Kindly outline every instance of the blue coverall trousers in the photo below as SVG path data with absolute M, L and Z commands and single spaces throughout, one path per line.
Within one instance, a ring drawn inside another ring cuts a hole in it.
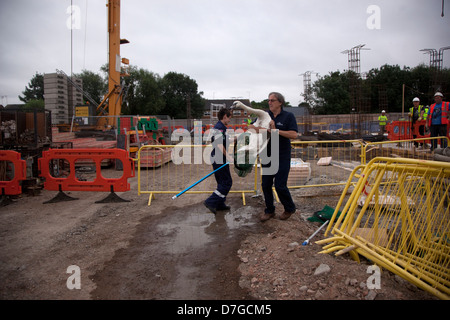
M 278 172 L 274 175 L 262 175 L 262 188 L 266 204 L 265 213 L 275 213 L 274 198 L 272 188 L 275 183 L 275 189 L 280 201 L 284 207 L 285 211 L 291 213 L 296 211 L 296 207 L 293 201 L 289 190 L 287 186 L 287 182 L 289 174 L 291 161 L 290 157 L 280 157 L 279 161 L 279 165 Z
M 228 194 L 232 186 L 232 178 L 230 172 L 230 165 L 228 165 L 214 173 L 217 184 L 216 190 L 206 199 L 205 203 L 211 207 L 219 210 L 225 206 L 225 201 Z M 213 170 L 216 170 L 224 164 L 220 164 L 212 163 Z

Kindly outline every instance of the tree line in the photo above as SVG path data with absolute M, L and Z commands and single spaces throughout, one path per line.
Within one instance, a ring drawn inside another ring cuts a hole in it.
M 173 72 L 169 72 L 162 77 L 157 74 L 144 69 L 131 66 L 128 71 L 128 76 L 123 77 L 124 95 L 121 113 L 125 115 L 168 115 L 174 118 L 185 118 L 189 117 L 196 118 L 203 116 L 205 100 L 202 96 L 204 92 L 198 91 L 198 86 L 195 80 L 184 74 Z M 102 101 L 104 96 L 108 93 L 108 66 L 104 65 L 98 74 L 87 69 L 73 76 L 82 79 L 83 85 L 83 90 L 98 103 Z M 36 73 L 29 82 L 19 99 L 25 103 L 25 108 L 37 107 L 44 109 L 44 74 Z M 188 109 L 190 110 L 190 115 L 186 114 Z M 86 102 L 87 97 L 83 97 Z
M 433 94 L 436 89 L 443 91 L 444 97 L 449 97 L 450 70 L 445 68 L 438 74 L 435 70 L 422 64 L 413 68 L 394 65 L 384 65 L 379 68 L 372 69 L 362 76 L 350 71 L 334 71 L 317 79 L 303 94 L 304 101 L 298 105 L 308 108 L 311 114 L 345 114 L 353 112 L 379 113 L 382 109 L 391 112 L 401 112 L 404 92 L 404 109 L 408 110 L 414 97 L 420 97 L 421 104 L 428 105 L 433 103 Z M 187 75 L 175 72 L 170 72 L 162 76 L 142 68 L 131 66 L 128 71 L 129 76 L 123 78 L 125 96 L 123 100 L 122 113 L 126 115 L 168 115 L 174 118 L 198 118 L 203 115 L 205 102 L 202 91 L 199 91 L 197 82 Z M 83 79 L 83 89 L 99 103 L 108 92 L 108 66 L 104 64 L 99 73 L 85 70 L 73 76 Z M 44 75 L 36 72 L 19 98 L 29 108 L 44 108 Z M 251 101 L 252 107 L 257 108 L 268 109 L 268 99 L 259 102 Z M 440 87 L 435 86 L 438 79 Z
M 404 110 L 408 110 L 412 105 L 413 97 L 419 97 L 422 105 L 429 105 L 434 103 L 433 96 L 436 90 L 441 91 L 446 98 L 450 95 L 448 91 L 450 83 L 450 70 L 445 68 L 439 74 L 432 68 L 422 64 L 413 68 L 405 67 L 401 68 L 397 65 L 384 65 L 379 68 L 372 69 L 363 75 L 359 75 L 351 71 L 342 72 L 338 71 L 331 72 L 315 81 L 303 94 L 305 102 L 301 104 L 309 109 L 312 114 L 344 114 L 354 112 L 380 113 L 383 109 L 387 112 L 401 112 L 404 103 Z

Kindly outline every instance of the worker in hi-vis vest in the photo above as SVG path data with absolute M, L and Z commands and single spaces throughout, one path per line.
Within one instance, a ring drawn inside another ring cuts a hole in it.
M 382 110 L 382 113 L 378 118 L 380 130 L 379 133 L 380 135 L 384 135 L 385 131 L 385 127 L 387 123 L 388 119 L 386 115 L 386 114 L 385 110 Z
M 435 103 L 431 105 L 429 111 L 426 123 L 430 130 L 430 137 L 446 136 L 448 135 L 447 128 L 449 121 L 450 114 L 449 111 L 449 102 L 443 101 L 443 94 L 440 92 L 436 92 L 434 96 Z M 437 139 L 433 139 L 431 142 L 431 150 L 433 151 L 437 146 Z M 447 139 L 441 139 L 441 148 L 447 148 Z
M 417 137 L 415 126 L 419 124 L 417 122 L 422 120 L 426 120 L 427 115 L 426 114 L 425 110 L 426 108 L 422 105 L 420 104 L 420 100 L 417 96 L 413 100 L 413 107 L 410 108 L 409 112 L 409 116 L 411 123 L 411 130 L 413 139 L 414 139 L 418 138 Z M 418 127 L 418 131 L 420 136 L 424 136 L 425 130 L 425 125 L 421 123 Z M 419 144 L 419 142 L 415 141 L 414 142 L 414 146 L 418 148 Z M 419 145 L 424 146 L 424 142 L 422 140 Z

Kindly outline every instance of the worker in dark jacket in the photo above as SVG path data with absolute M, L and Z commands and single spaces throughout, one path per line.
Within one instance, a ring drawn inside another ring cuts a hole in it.
M 212 143 L 213 149 L 211 153 L 211 161 L 214 171 L 228 162 L 232 162 L 233 158 L 227 151 L 229 145 L 228 136 L 226 133 L 227 127 L 231 119 L 231 111 L 225 108 L 221 108 L 218 113 L 218 121 L 214 127 L 212 133 Z M 230 166 L 227 165 L 214 173 L 217 184 L 216 190 L 211 194 L 209 198 L 205 200 L 204 204 L 214 215 L 219 210 L 228 210 L 231 208 L 225 204 L 227 194 L 228 194 L 232 186 L 232 179 L 230 171 Z
M 263 222 L 269 220 L 275 216 L 274 198 L 272 188 L 274 184 L 278 196 L 284 208 L 284 212 L 278 217 L 282 220 L 286 220 L 296 211 L 296 207 L 293 201 L 289 190 L 287 186 L 287 182 L 290 170 L 291 160 L 291 143 L 290 139 L 295 139 L 298 134 L 298 128 L 295 116 L 291 113 L 284 110 L 285 100 L 282 94 L 275 92 L 269 93 L 269 114 L 272 119 L 270 123 L 270 130 L 277 130 L 279 137 L 279 160 L 278 169 L 275 174 L 264 174 L 264 168 L 272 166 L 269 164 L 262 164 L 262 188 L 264 195 L 266 207 L 264 213 L 261 214 L 260 219 Z M 271 143 L 269 143 L 267 153 L 269 158 L 271 158 Z M 249 129 L 259 130 L 264 128 L 256 128 L 253 126 L 249 126 Z

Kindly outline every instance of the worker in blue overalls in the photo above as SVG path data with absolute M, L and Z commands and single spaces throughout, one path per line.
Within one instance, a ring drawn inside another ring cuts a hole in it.
M 279 162 L 278 171 L 274 174 L 264 174 L 264 167 L 270 167 L 272 164 L 262 164 L 263 169 L 262 182 L 262 188 L 265 200 L 266 208 L 259 218 L 263 222 L 275 217 L 275 211 L 274 200 L 272 188 L 275 183 L 275 189 L 282 205 L 284 206 L 284 212 L 278 217 L 282 220 L 286 220 L 296 211 L 296 207 L 293 201 L 287 185 L 291 162 L 291 144 L 290 139 L 297 139 L 298 132 L 298 128 L 295 116 L 291 113 L 284 110 L 285 100 L 282 94 L 275 92 L 269 94 L 268 101 L 270 110 L 268 112 L 272 120 L 270 123 L 270 130 L 277 129 L 279 136 Z M 267 148 L 267 156 L 271 159 L 271 143 L 269 142 Z M 264 128 L 259 128 L 252 126 L 248 128 L 257 131 Z
M 218 121 L 212 130 L 212 143 L 213 149 L 211 153 L 211 161 L 214 171 L 228 162 L 232 163 L 233 157 L 227 153 L 229 144 L 228 135 L 226 134 L 227 126 L 231 119 L 231 111 L 225 108 L 221 108 L 218 113 Z M 227 194 L 228 194 L 232 186 L 232 179 L 230 171 L 230 166 L 227 165 L 214 173 L 217 184 L 216 190 L 204 201 L 204 205 L 215 215 L 218 210 L 228 210 L 231 208 L 225 204 Z

